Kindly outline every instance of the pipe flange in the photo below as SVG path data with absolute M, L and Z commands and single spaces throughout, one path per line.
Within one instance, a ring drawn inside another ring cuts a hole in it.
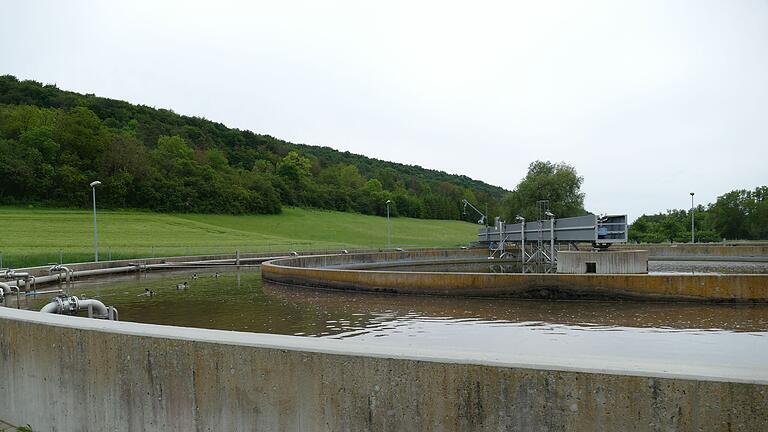
M 78 311 L 78 298 L 75 296 L 68 296 L 65 295 L 61 296 L 55 297 L 55 301 L 57 302 L 58 306 L 58 313 L 63 314 L 76 315 Z

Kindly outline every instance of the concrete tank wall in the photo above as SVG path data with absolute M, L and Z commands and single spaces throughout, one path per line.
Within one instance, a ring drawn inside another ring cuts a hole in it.
M 64 264 L 73 272 L 72 277 L 100 276 L 110 273 L 121 273 L 138 271 L 136 267 L 129 264 L 139 264 L 149 266 L 161 266 L 165 264 L 188 264 L 215 265 L 233 261 L 237 255 L 231 254 L 180 256 L 170 257 L 130 259 L 94 262 L 72 263 Z M 417 248 L 407 251 L 378 252 L 374 250 L 359 250 L 355 251 L 356 256 L 387 256 L 393 261 L 412 258 L 418 260 L 480 257 L 487 255 L 487 251 L 483 249 L 461 249 Z M 51 265 L 14 269 L 17 271 L 26 272 L 35 277 L 38 286 L 50 283 L 57 283 L 64 279 L 64 273 L 49 273 Z M 290 256 L 290 252 L 270 252 L 266 253 L 240 253 L 240 259 L 243 264 L 259 264 L 264 261 L 282 257 Z M 329 252 L 319 252 L 305 251 L 300 255 L 325 256 Z M 10 285 L 15 285 L 16 281 L 10 281 Z
M 574 364 L 566 359 L 541 359 L 549 364 L 539 365 L 527 358 L 515 363 L 495 360 L 493 354 L 469 356 L 456 351 L 432 352 L 417 348 L 401 349 L 345 341 L 101 321 L 0 308 L 0 418 L 15 424 L 30 424 L 35 431 L 253 431 L 577 431 L 749 431 L 768 430 L 768 379 L 764 377 L 734 377 L 708 373 L 692 377 L 683 365 L 628 365 L 625 369 L 596 364 Z
M 308 268 L 338 268 L 359 267 L 366 264 L 370 264 L 377 267 L 383 264 L 401 265 L 408 262 L 426 262 L 438 260 L 487 259 L 489 251 L 483 248 L 473 249 L 451 249 L 417 250 L 339 254 L 310 255 L 290 258 L 286 258 L 283 262 L 292 266 Z
M 694 244 L 687 244 L 682 243 L 678 244 L 615 244 L 611 246 L 611 250 L 622 249 L 639 249 L 648 250 L 651 256 L 656 257 L 675 257 L 686 256 L 691 257 L 706 256 L 711 257 L 715 256 L 728 257 L 768 257 L 768 244 L 764 243 L 760 244 L 722 244 L 716 243 Z
M 604 251 L 559 251 L 557 254 L 557 272 L 568 274 L 581 274 L 588 273 L 588 263 L 594 264 L 596 274 L 643 274 L 648 272 L 648 266 L 649 252 L 646 250 L 606 250 Z
M 737 275 L 731 274 L 623 274 L 615 275 L 585 274 L 542 274 L 423 272 L 377 271 L 342 268 L 356 262 L 373 263 L 383 259 L 396 260 L 398 255 L 390 254 L 354 254 L 298 257 L 275 260 L 262 264 L 262 278 L 267 281 L 285 284 L 321 288 L 423 295 L 442 295 L 455 296 L 577 299 L 581 298 L 728 302 L 768 302 L 768 275 L 762 274 Z M 415 252 L 406 259 L 417 260 Z M 432 253 L 428 259 L 436 257 Z

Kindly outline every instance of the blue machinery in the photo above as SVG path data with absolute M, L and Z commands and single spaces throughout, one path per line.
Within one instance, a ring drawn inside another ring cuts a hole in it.
M 578 244 L 576 243 L 590 243 L 596 248 L 606 248 L 613 243 L 627 243 L 627 215 L 590 215 L 557 219 L 548 211 L 543 214 L 549 218 L 530 222 L 521 217 L 516 218 L 519 223 L 509 224 L 497 218 L 495 226 L 480 228 L 477 241 L 488 246 L 491 252 L 489 258 L 505 258 L 510 246 L 520 251 L 520 259 L 524 271 L 553 272 L 556 268 L 556 243 Z

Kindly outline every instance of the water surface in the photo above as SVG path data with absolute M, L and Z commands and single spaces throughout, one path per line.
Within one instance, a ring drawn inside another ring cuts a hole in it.
M 160 324 L 363 341 L 395 347 L 423 347 L 493 355 L 499 359 L 523 355 L 539 358 L 591 358 L 607 364 L 647 361 L 689 365 L 693 374 L 698 368 L 715 365 L 739 368 L 747 374 L 768 377 L 768 305 L 718 305 L 714 304 L 575 301 L 551 301 L 387 295 L 316 290 L 263 284 L 258 267 L 223 272 L 215 278 L 216 269 L 189 270 L 166 273 L 152 272 L 76 282 L 70 290 L 71 294 L 98 299 L 119 309 L 121 320 Z M 27 299 L 26 307 L 38 309 L 48 301 L 50 294 Z M 176 285 L 185 281 L 189 283 L 189 289 L 177 290 Z M 147 289 L 157 293 L 151 297 L 143 296 Z

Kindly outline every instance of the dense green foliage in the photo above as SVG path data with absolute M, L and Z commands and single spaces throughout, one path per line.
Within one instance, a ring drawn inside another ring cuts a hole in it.
M 169 111 L 94 96 L 63 91 L 54 86 L 3 75 L 0 79 L 0 181 L 0 204 L 41 204 L 80 207 L 88 204 L 90 181 L 101 180 L 104 186 L 99 192 L 99 203 L 112 208 L 136 208 L 163 211 L 242 214 L 279 213 L 282 205 L 299 206 L 385 215 L 387 199 L 392 200 L 391 214 L 418 218 L 463 219 L 461 201 L 465 198 L 478 205 L 487 204 L 491 213 L 496 213 L 505 190 L 470 178 L 412 166 L 382 161 L 322 147 L 292 144 L 269 136 L 235 129 L 201 118 L 182 116 Z
M 768 239 L 768 186 L 761 186 L 752 191 L 746 190 L 735 190 L 718 197 L 715 203 L 706 206 L 700 205 L 693 209 L 695 236 L 697 242 L 712 242 L 724 239 L 735 240 L 749 240 Z M 642 215 L 630 226 L 629 237 L 632 241 L 656 243 L 661 242 L 688 242 L 691 238 L 691 210 L 668 210 L 667 212 L 654 215 Z
M 526 176 L 508 196 L 504 199 L 503 204 L 507 221 L 513 221 L 516 216 L 522 216 L 528 220 L 537 220 L 539 216 L 538 200 L 549 200 L 547 208 L 559 218 L 583 215 L 587 214 L 583 206 L 584 194 L 579 190 L 584 179 L 576 173 L 575 168 L 567 164 L 536 161 L 530 165 Z

